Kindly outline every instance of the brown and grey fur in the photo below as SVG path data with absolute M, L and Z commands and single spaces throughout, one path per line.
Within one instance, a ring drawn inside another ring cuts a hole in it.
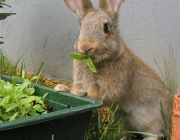
M 120 8 L 124 1 L 125 0 L 100 0 L 100 4 L 98 9 L 95 9 L 89 0 L 64 0 L 67 6 L 78 18 L 81 26 L 79 36 L 74 45 L 76 53 L 87 55 L 94 58 L 94 64 L 97 69 L 97 73 L 93 73 L 86 65 L 85 61 L 74 60 L 73 69 L 73 84 L 70 90 L 71 93 L 79 95 L 87 95 L 88 97 L 101 100 L 104 95 L 104 104 L 111 105 L 113 101 L 123 110 L 126 115 L 128 124 L 132 127 L 136 127 L 136 130 L 156 135 L 158 136 L 145 136 L 143 140 L 156 140 L 159 138 L 164 136 L 164 125 L 160 110 L 160 103 L 161 101 L 165 110 L 171 113 L 172 109 L 172 96 L 165 85 L 152 69 L 136 56 L 122 40 L 117 27 L 118 23 L 118 13 Z M 61 85 L 57 85 L 55 88 L 56 91 L 69 90 Z M 103 28 L 105 23 L 108 23 L 109 33 L 104 33 Z

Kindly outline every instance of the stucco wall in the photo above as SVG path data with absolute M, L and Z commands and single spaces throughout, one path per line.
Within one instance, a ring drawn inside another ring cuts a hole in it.
M 33 71 L 39 67 L 42 62 L 45 62 L 44 73 L 59 78 L 71 79 L 72 67 L 72 60 L 70 59 L 68 54 L 73 51 L 73 42 L 78 35 L 79 25 L 77 20 L 67 8 L 62 0 L 7 0 L 7 4 L 13 6 L 10 8 L 6 8 L 0 11 L 13 12 L 18 13 L 14 16 L 12 16 L 3 21 L 0 21 L 0 35 L 4 37 L 3 41 L 6 42 L 0 48 L 4 50 L 10 58 L 11 58 L 15 61 L 25 52 L 21 60 L 25 62 L 29 71 Z M 176 66 L 177 78 L 180 82 L 180 75 L 179 71 L 180 67 L 180 38 L 179 34 L 180 22 L 179 16 L 180 12 L 179 0 L 126 0 L 120 12 L 120 16 L 119 29 L 124 40 L 132 49 L 135 53 L 154 69 L 159 73 L 157 66 L 154 60 L 155 58 L 163 69 L 163 56 L 168 57 L 169 47 L 172 47 L 174 51 L 174 56 L 176 60 Z M 96 0 L 91 0 L 97 5 L 98 1 Z

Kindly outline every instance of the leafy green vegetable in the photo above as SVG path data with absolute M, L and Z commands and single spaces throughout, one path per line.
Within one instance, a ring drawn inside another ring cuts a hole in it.
M 96 68 L 93 63 L 91 58 L 89 56 L 86 60 L 86 63 L 91 70 L 92 71 L 95 73 L 97 72 Z
M 27 79 L 22 78 L 24 73 L 23 71 L 22 73 L 22 77 L 13 77 L 12 83 L 8 82 L 3 81 L 5 80 L 0 79 L 0 123 L 7 121 L 11 121 L 16 119 L 23 118 L 30 116 L 34 116 L 42 114 L 46 114 L 48 111 L 44 102 L 44 98 L 46 97 L 48 93 L 47 93 L 42 97 L 36 96 L 32 94 L 36 91 L 35 90 L 31 85 L 31 81 L 30 81 Z M 22 84 L 18 84 L 17 80 L 20 79 L 24 82 Z
M 91 57 L 84 55 L 78 54 L 70 53 L 70 57 L 77 60 L 86 60 L 86 63 L 88 67 L 89 67 L 92 72 L 96 73 L 97 71 L 96 67 L 94 65 Z
M 74 58 L 72 59 L 83 60 L 88 58 L 88 56 L 84 55 L 77 54 L 71 53 L 70 53 L 70 57 Z

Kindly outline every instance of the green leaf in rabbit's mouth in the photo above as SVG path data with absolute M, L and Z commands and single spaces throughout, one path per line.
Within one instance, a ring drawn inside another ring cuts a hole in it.
M 71 54 L 69 54 L 71 58 L 78 60 L 83 60 L 88 58 L 88 56 L 79 54 L 69 53 Z
M 88 67 L 89 67 L 92 72 L 96 73 L 97 72 L 96 68 L 93 63 L 92 58 L 86 55 L 77 54 L 71 53 L 70 52 L 70 57 L 77 60 L 86 60 L 86 63 Z

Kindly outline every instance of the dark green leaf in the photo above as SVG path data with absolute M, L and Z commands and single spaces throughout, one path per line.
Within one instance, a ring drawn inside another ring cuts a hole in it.
M 12 7 L 8 5 L 4 3 L 3 4 L 0 0 L 0 8 L 4 8 L 1 6 L 4 5 L 10 7 Z
M 15 15 L 15 13 L 0 13 L 0 20 L 2 20 L 8 17 L 8 16 Z
M 0 2 L 5 2 L 5 0 L 0 0 Z

